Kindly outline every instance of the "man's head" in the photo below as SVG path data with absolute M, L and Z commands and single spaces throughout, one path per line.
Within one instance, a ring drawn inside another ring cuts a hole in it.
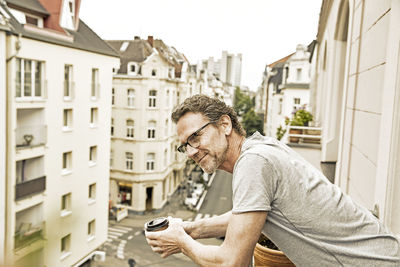
M 236 114 L 234 110 L 223 102 L 203 95 L 197 95 L 187 99 L 180 105 L 176 108 L 172 115 L 172 119 L 177 125 L 177 130 L 179 138 L 182 144 L 178 150 L 185 153 L 203 168 L 206 173 L 212 173 L 225 162 L 229 147 L 229 143 L 228 139 L 233 135 L 238 137 L 242 137 L 246 134 L 239 122 Z
M 218 121 L 222 115 L 229 115 L 233 128 L 239 135 L 244 136 L 246 135 L 245 131 L 239 121 L 236 113 L 232 107 L 226 105 L 223 101 L 203 95 L 195 95 L 189 98 L 188 98 L 174 110 L 171 116 L 174 123 L 178 123 L 179 119 L 188 112 L 199 113 L 205 116 L 210 121 Z

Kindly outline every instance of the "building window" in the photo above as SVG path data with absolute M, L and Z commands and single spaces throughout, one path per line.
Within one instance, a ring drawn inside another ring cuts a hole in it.
M 151 107 L 156 107 L 156 105 L 157 91 L 155 90 L 150 90 L 149 93 L 149 101 L 148 106 Z
M 129 119 L 129 120 L 126 121 L 127 129 L 127 138 L 134 138 L 134 121 Z
M 90 125 L 91 127 L 95 127 L 97 126 L 98 118 L 98 108 L 91 108 L 90 117 Z
M 302 79 L 302 69 L 301 68 L 297 68 L 296 76 L 296 80 L 299 81 L 303 80 Z
M 97 146 L 91 146 L 89 150 L 89 163 L 91 164 L 95 164 L 97 160 Z
M 92 183 L 94 184 L 89 185 L 89 189 L 88 196 L 89 200 L 95 200 L 96 198 L 96 183 Z
M 168 151 L 166 148 L 164 151 L 164 166 L 167 167 L 168 159 Z
M 278 114 L 282 114 L 283 106 L 283 99 L 281 98 L 279 98 L 279 109 Z
M 135 72 L 136 70 L 136 66 L 134 65 L 130 65 L 130 70 L 131 72 Z
M 133 169 L 133 153 L 129 152 L 126 152 L 126 170 L 132 171 Z
M 74 87 L 73 78 L 73 69 L 72 65 L 65 65 L 64 68 L 64 99 L 71 99 L 73 96 Z
M 71 238 L 71 234 L 69 234 L 65 236 L 61 239 L 61 259 L 63 259 L 71 254 L 70 249 Z
M 71 210 L 71 193 L 67 193 L 61 197 L 61 216 L 64 217 L 72 213 Z
M 70 172 L 72 168 L 72 152 L 64 152 L 62 158 L 63 156 L 62 163 L 62 170 L 65 174 L 65 172 Z
M 72 109 L 64 109 L 63 112 L 63 129 L 64 131 L 72 129 Z
M 110 168 L 112 169 L 113 166 L 114 152 L 112 149 L 110 152 Z
M 294 98 L 293 101 L 294 105 L 293 106 L 293 110 L 297 110 L 301 108 L 301 102 L 300 98 Z
M 99 81 L 99 73 L 98 69 L 94 68 L 93 67 L 92 72 L 91 95 L 92 99 L 96 99 L 99 98 L 99 90 L 100 86 Z
M 156 121 L 149 121 L 148 124 L 148 132 L 147 130 L 148 139 L 154 139 L 155 137 Z
M 128 95 L 127 99 L 127 103 L 128 107 L 134 107 L 135 93 L 136 92 L 132 89 L 128 89 L 127 95 Z
M 168 137 L 169 131 L 169 119 L 166 119 L 165 124 L 165 136 Z
M 93 220 L 89 222 L 88 225 L 88 241 L 92 240 L 94 238 L 95 234 L 95 220 Z
M 114 118 L 111 118 L 111 136 L 114 136 Z
M 156 71 L 157 73 L 156 69 L 153 69 L 151 73 L 151 76 L 155 77 L 156 75 Z
M 147 156 L 146 166 L 146 170 L 154 170 L 155 160 L 155 154 L 153 153 L 148 153 Z
M 177 104 L 181 103 L 180 102 L 180 92 L 177 92 Z
M 166 95 L 166 107 L 169 107 L 169 104 L 170 92 L 171 91 L 167 90 Z
M 17 58 L 16 65 L 16 97 L 22 97 L 20 98 L 29 97 L 42 97 L 43 77 L 43 63 L 39 61 L 29 60 Z
M 113 106 L 114 104 L 115 106 L 115 88 L 112 88 L 112 102 L 111 100 Z

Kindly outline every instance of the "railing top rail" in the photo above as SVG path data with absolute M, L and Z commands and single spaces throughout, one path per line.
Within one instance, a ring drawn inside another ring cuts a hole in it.
M 294 126 L 288 125 L 288 128 L 291 129 L 299 129 L 314 130 L 321 130 L 322 132 L 322 127 L 318 127 L 306 126 Z

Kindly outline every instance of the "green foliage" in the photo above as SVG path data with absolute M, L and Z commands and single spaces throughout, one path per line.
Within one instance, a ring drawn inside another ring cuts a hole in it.
M 281 124 L 277 129 L 276 134 L 276 138 L 279 140 L 281 140 L 285 133 L 286 133 L 286 129 L 283 128 Z
M 235 90 L 234 101 L 234 105 L 233 107 L 239 117 L 241 117 L 250 110 L 254 106 L 253 102 L 250 97 L 242 92 L 238 86 Z
M 286 118 L 285 120 L 286 126 L 289 122 L 291 126 L 303 126 L 308 125 L 309 122 L 313 120 L 313 116 L 311 113 L 304 109 L 298 109 L 291 120 L 288 119 L 290 118 Z
M 247 136 L 249 136 L 256 132 L 257 131 L 263 134 L 263 121 L 262 117 L 255 113 L 254 108 L 252 108 L 247 112 L 245 113 L 243 117 L 242 124 L 244 128 L 246 131 Z

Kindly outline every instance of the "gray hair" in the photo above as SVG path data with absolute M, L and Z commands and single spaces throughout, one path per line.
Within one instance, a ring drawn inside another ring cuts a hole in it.
M 241 136 L 245 136 L 246 134 L 245 130 L 239 122 L 237 114 L 232 107 L 228 106 L 222 101 L 218 99 L 209 97 L 205 95 L 198 94 L 188 98 L 182 103 L 175 108 L 171 116 L 174 123 L 178 122 L 180 118 L 188 112 L 201 113 L 211 121 L 216 122 L 224 115 L 228 115 L 231 120 L 233 129 Z

